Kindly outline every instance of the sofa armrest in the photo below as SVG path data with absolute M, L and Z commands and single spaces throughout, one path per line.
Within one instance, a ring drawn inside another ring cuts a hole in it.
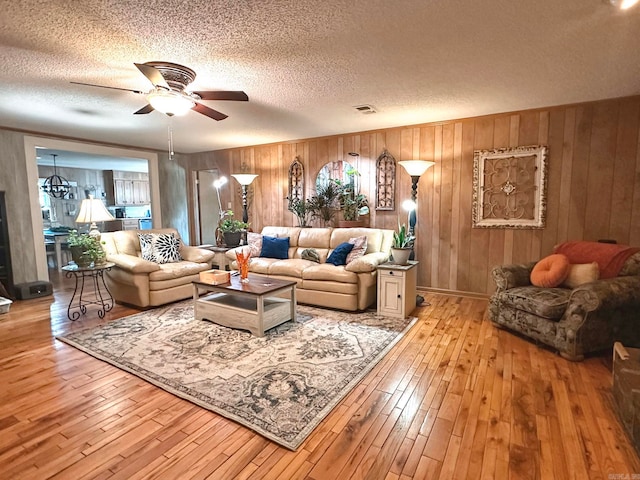
M 365 273 L 375 271 L 378 265 L 388 260 L 389 255 L 383 252 L 375 252 L 373 253 L 365 254 L 364 256 L 357 258 L 345 266 L 345 270 L 356 273 Z
M 528 264 L 518 264 L 497 266 L 492 269 L 491 273 L 498 290 L 501 291 L 520 286 L 526 286 L 531 285 L 530 280 L 530 273 L 537 262 L 532 262 Z
M 112 254 L 107 256 L 107 260 L 114 263 L 118 267 L 129 272 L 137 274 L 142 273 L 150 273 L 160 269 L 159 265 L 153 262 L 145 260 L 136 256 L 125 254 Z
M 613 309 L 634 307 L 640 309 L 640 276 L 624 276 L 605 279 L 601 279 L 578 286 L 572 292 L 570 297 L 569 304 L 581 304 L 584 311 L 593 311 L 600 308 Z
M 211 261 L 215 255 L 215 253 L 209 250 L 192 246 L 182 245 L 180 248 L 180 254 L 184 260 L 196 263 L 207 263 Z

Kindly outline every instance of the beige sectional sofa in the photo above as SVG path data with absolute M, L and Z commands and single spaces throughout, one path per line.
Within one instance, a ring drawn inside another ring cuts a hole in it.
M 393 236 L 393 230 L 369 228 L 308 228 L 267 226 L 262 230 L 261 235 L 280 238 L 289 237 L 289 248 L 287 260 L 252 256 L 250 267 L 250 272 L 272 277 L 296 281 L 297 302 L 352 311 L 364 310 L 375 302 L 377 287 L 377 266 L 389 259 Z M 367 237 L 367 248 L 364 255 L 343 266 L 337 266 L 326 263 L 327 258 L 339 244 L 363 235 Z M 300 258 L 304 249 L 315 249 L 320 256 L 320 263 Z M 225 253 L 233 263 L 236 250 L 249 247 L 238 247 Z M 236 264 L 232 263 L 232 267 L 236 269 Z
M 103 233 L 101 239 L 105 242 L 103 247 L 107 255 L 107 261 L 115 263 L 114 267 L 105 274 L 106 283 L 115 300 L 119 302 L 144 308 L 161 305 L 192 297 L 192 281 L 199 279 L 199 272 L 210 269 L 212 260 L 215 254 L 211 251 L 185 245 L 180 242 L 179 253 L 183 260 L 175 262 L 161 264 L 141 258 L 141 247 L 138 233 L 147 233 L 172 234 L 179 239 L 178 231 L 171 228 L 146 230 L 131 230 Z

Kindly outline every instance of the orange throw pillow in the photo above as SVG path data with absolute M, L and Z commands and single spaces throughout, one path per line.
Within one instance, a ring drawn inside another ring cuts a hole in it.
M 547 288 L 560 286 L 566 278 L 569 272 L 570 264 L 568 259 L 565 255 L 559 254 L 552 254 L 540 260 L 534 267 L 530 275 L 530 280 L 533 285 Z

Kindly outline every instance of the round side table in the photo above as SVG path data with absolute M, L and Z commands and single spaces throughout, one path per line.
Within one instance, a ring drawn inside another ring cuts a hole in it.
M 76 265 L 69 265 L 62 267 L 67 278 L 75 277 L 75 289 L 69 304 L 67 314 L 68 318 L 73 321 L 77 320 L 80 316 L 86 314 L 87 306 L 92 304 L 100 306 L 98 312 L 99 318 L 104 318 L 105 314 L 113 308 L 114 303 L 113 298 L 104 280 L 104 273 L 112 268 L 116 264 L 109 262 L 91 267 L 79 267 Z M 92 291 L 85 292 L 86 283 L 93 285 Z

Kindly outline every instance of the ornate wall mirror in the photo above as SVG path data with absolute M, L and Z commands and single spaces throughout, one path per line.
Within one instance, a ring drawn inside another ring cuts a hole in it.
M 330 162 L 324 165 L 320 170 L 316 178 L 315 186 L 316 190 L 326 187 L 330 180 L 338 180 L 344 184 L 354 183 L 354 188 L 357 192 L 358 185 L 355 185 L 359 176 L 352 173 L 356 170 L 349 162 L 339 160 L 339 161 Z
M 396 166 L 396 160 L 385 148 L 376 161 L 376 210 L 395 210 L 395 188 Z

